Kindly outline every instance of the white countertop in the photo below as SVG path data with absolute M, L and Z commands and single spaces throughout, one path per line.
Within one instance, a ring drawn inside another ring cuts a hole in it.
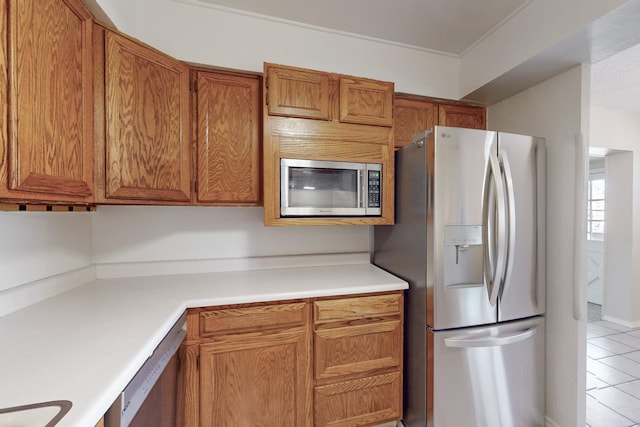
M 0 318 L 0 408 L 10 407 L 55 400 L 70 400 L 74 405 L 57 426 L 91 427 L 96 423 L 150 355 L 164 336 L 187 308 L 218 305 L 376 292 L 406 289 L 407 283 L 370 264 L 292 268 L 106 279 L 100 279 Z

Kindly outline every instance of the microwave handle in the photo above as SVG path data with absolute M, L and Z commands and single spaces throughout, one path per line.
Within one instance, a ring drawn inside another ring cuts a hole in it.
M 358 191 L 357 197 L 358 203 L 358 208 L 362 209 L 366 209 L 365 196 L 366 193 L 365 188 L 366 183 L 365 176 L 365 170 L 360 169 L 358 175 L 357 191 Z

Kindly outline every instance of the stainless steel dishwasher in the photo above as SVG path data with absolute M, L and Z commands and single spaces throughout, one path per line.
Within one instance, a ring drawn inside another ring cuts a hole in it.
M 152 354 L 117 398 L 105 415 L 105 427 L 154 426 L 171 427 L 175 426 L 175 415 L 176 405 L 175 401 L 177 381 L 177 351 L 183 341 L 186 334 L 186 312 L 181 317 L 158 345 Z

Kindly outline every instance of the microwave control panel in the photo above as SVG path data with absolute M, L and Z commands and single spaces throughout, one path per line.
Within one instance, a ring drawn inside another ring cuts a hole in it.
M 368 170 L 368 208 L 381 208 L 380 196 L 381 176 L 380 171 L 374 170 Z

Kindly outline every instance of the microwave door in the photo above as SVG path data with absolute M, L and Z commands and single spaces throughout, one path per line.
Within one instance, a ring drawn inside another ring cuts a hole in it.
M 364 165 L 356 163 L 332 162 L 289 159 L 281 159 L 281 216 L 357 216 L 365 214 L 362 196 L 363 175 Z

